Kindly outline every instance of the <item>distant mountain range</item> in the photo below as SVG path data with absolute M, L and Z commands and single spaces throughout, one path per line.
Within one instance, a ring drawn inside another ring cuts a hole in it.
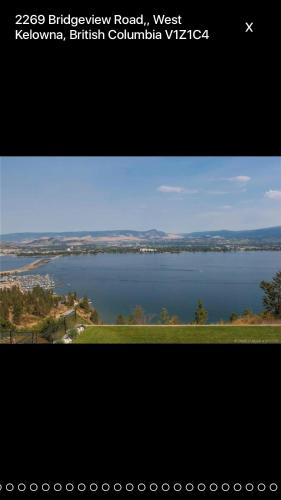
M 194 237 L 205 237 L 203 238 L 212 237 L 218 237 L 228 239 L 249 239 L 253 240 L 264 239 L 281 239 L 281 226 L 277 226 L 273 227 L 263 228 L 258 229 L 248 230 L 244 230 L 232 231 L 228 230 L 208 231 L 186 233 L 182 235 L 187 238 Z
M 170 236 L 164 232 L 153 229 L 145 231 L 125 230 L 95 231 L 58 232 L 27 233 L 15 233 L 2 235 L 0 239 L 4 242 L 19 243 L 24 243 L 28 245 L 55 245 L 59 243 L 76 244 L 92 244 L 96 242 L 133 241 L 145 240 L 145 241 L 170 238 Z
M 115 243 L 145 241 L 151 242 L 156 241 L 202 239 L 214 238 L 218 239 L 235 240 L 248 240 L 281 241 L 281 226 L 249 230 L 232 231 L 228 230 L 206 231 L 176 234 L 172 233 L 168 233 L 154 229 L 145 231 L 125 230 L 95 231 L 52 232 L 32 232 L 5 234 L 0 236 L 0 240 L 4 243 L 14 243 L 35 246 L 55 246 L 59 244 L 74 245 L 101 243 Z

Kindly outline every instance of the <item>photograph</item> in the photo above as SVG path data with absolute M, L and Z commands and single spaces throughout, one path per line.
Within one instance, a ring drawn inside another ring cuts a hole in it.
M 199 157 L 183 156 L 35 157 L 2 157 L 1 165 L 0 344 L 159 344 L 281 343 L 281 157 Z
M 0 498 L 126 500 L 199 498 L 210 499 L 231 498 L 272 499 L 280 496 L 280 412 L 281 286 L 281 192 L 280 103 L 280 16 L 276 3 L 180 1 L 176 2 L 25 2 L 2 2 L 1 15 L 3 105 L 1 109 L 0 200 Z

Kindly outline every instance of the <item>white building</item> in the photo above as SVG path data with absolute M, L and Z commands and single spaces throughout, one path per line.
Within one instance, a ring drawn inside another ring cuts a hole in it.
M 149 252 L 155 252 L 156 250 L 152 248 L 140 248 L 140 252 L 144 253 Z

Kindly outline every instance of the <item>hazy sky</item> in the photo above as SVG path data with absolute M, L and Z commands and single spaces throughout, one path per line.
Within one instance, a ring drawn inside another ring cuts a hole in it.
M 1 163 L 1 232 L 53 231 L 129 229 L 143 230 L 154 228 L 170 232 L 187 232 L 199 230 L 257 228 L 281 224 L 281 157 L 4 157 Z

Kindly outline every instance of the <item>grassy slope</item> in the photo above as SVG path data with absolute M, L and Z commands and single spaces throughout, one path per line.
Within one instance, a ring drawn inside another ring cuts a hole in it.
M 182 326 L 171 327 L 167 326 L 104 326 L 92 327 L 86 328 L 85 332 L 76 339 L 76 343 L 94 343 L 98 344 L 105 343 L 115 343 L 119 344 L 136 343 L 233 343 L 271 343 L 281 342 L 281 326 L 210 326 L 202 327 L 198 326 L 194 327 Z

